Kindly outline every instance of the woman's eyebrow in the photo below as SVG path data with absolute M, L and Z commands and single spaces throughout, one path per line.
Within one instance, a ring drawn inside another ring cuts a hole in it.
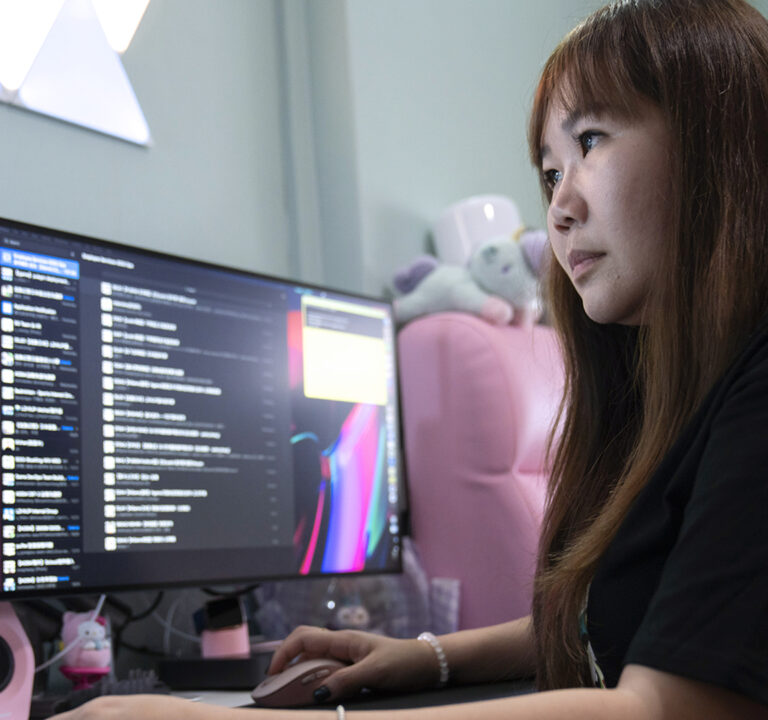
M 570 133 L 574 127 L 581 119 L 590 115 L 579 109 L 574 109 L 568 113 L 561 123 L 561 129 L 566 132 Z

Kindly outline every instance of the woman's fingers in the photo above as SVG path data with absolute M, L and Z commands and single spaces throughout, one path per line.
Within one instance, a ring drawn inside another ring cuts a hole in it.
M 323 657 L 331 658 L 347 663 L 347 667 L 340 668 L 325 678 L 321 687 L 316 690 L 315 699 L 319 702 L 338 700 L 358 694 L 363 687 L 373 690 L 412 690 L 428 686 L 437 667 L 434 651 L 424 643 L 414 640 L 394 639 L 370 633 L 350 630 L 332 631 L 309 627 L 300 627 L 290 634 L 275 653 L 268 673 L 273 674 L 283 671 L 293 660 Z
M 363 661 L 335 671 L 325 679 L 324 684 L 315 691 L 315 699 L 319 702 L 342 700 L 359 694 L 363 688 L 375 688 L 375 673 L 371 672 L 372 668 L 368 667 L 369 663 Z
M 271 661 L 268 673 L 274 674 L 282 671 L 289 663 L 298 658 L 332 657 L 343 662 L 355 662 L 363 658 L 370 649 L 370 641 L 367 633 L 360 633 L 353 631 L 331 631 L 320 628 L 301 626 L 292 632 L 275 652 Z
M 323 656 L 322 648 L 324 644 L 314 636 L 324 631 L 320 629 L 304 626 L 300 626 L 291 633 L 276 650 L 271 660 L 268 673 L 273 674 L 280 672 L 293 660 L 303 655 L 310 656 L 312 647 L 315 651 L 315 656 Z

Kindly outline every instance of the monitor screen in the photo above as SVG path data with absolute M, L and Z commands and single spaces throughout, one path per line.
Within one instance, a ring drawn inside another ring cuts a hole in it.
M 400 454 L 395 338 L 391 304 L 382 301 L 0 219 L 0 282 L 2 478 L 1 514 L 2 569 L 0 599 L 180 585 L 227 584 L 316 575 L 399 571 L 400 537 L 404 498 Z

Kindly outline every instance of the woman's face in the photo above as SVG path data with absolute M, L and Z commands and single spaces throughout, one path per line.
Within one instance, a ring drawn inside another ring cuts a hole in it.
M 639 117 L 631 120 L 618 119 L 608 114 L 599 116 L 569 115 L 560 104 L 554 104 L 549 111 L 542 135 L 542 172 L 552 194 L 547 216 L 548 233 L 555 256 L 581 297 L 586 314 L 598 323 L 639 324 L 653 294 L 656 271 L 661 260 L 663 244 L 669 241 L 672 200 L 670 165 L 670 134 L 661 111 L 648 103 Z

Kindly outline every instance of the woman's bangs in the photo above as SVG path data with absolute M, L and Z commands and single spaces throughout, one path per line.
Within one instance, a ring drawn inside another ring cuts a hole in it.
M 583 36 L 571 36 L 564 43 L 553 64 L 551 83 L 552 94 L 549 102 L 558 102 L 569 115 L 598 115 L 606 112 L 621 117 L 631 117 L 635 115 L 642 98 L 631 69 L 625 62 L 629 55 L 627 47 L 619 48 L 615 46 L 609 33 L 585 32 Z
M 549 108 L 557 103 L 570 115 L 597 115 L 608 113 L 621 119 L 639 116 L 641 107 L 648 99 L 659 102 L 652 89 L 656 86 L 651 75 L 653 71 L 648 60 L 648 53 L 641 36 L 631 27 L 624 27 L 614 13 L 610 24 L 600 15 L 592 17 L 589 22 L 574 29 L 555 50 L 545 67 L 535 96 L 530 128 L 531 159 L 537 167 L 540 161 L 541 137 Z
M 551 58 L 544 71 L 534 99 L 529 128 L 530 161 L 539 170 L 541 166 L 543 132 L 549 110 L 554 105 L 560 105 L 569 116 L 597 116 L 607 113 L 618 118 L 629 118 L 638 116 L 642 96 L 632 85 L 628 74 L 618 59 L 614 63 L 606 62 L 593 52 L 587 53 L 581 45 L 566 41 Z M 549 201 L 550 193 L 544 179 L 540 178 L 543 193 Z

